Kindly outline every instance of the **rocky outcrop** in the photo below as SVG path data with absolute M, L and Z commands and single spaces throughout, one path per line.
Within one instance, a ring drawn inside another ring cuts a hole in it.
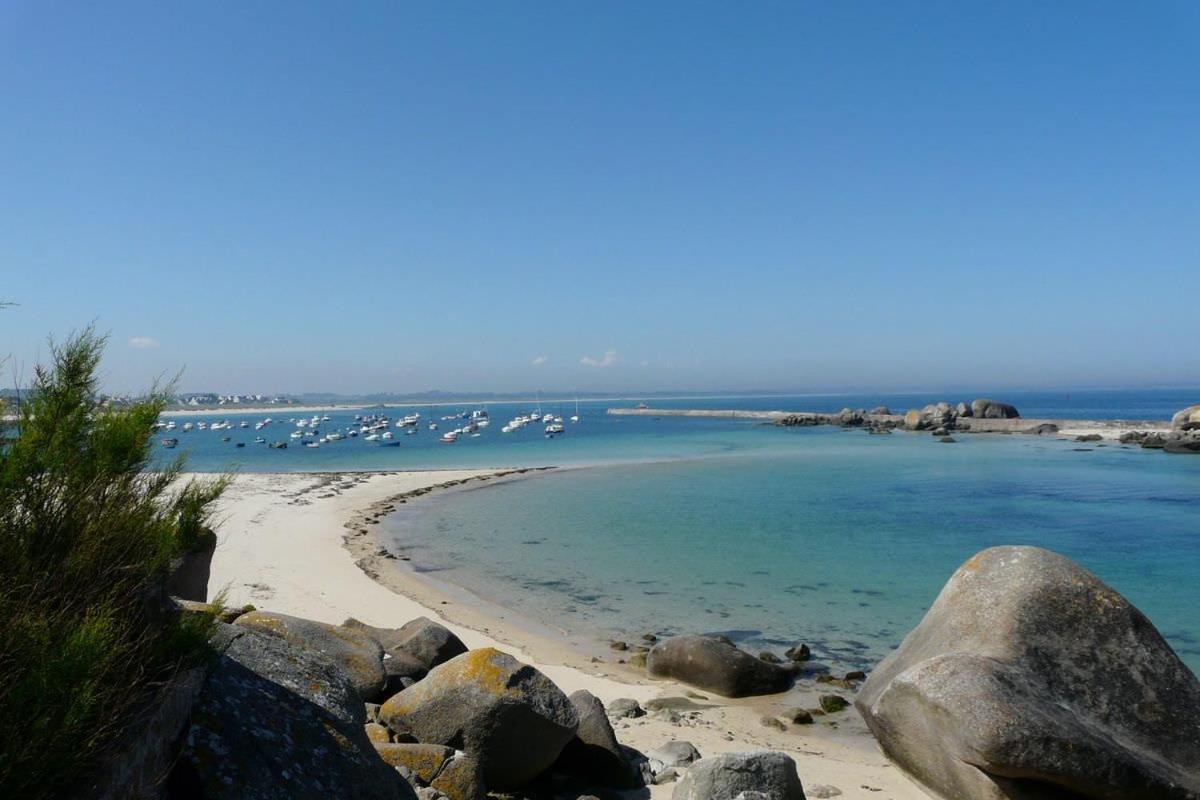
M 256 630 L 290 641 L 306 649 L 322 653 L 339 665 L 348 675 L 363 701 L 376 702 L 383 699 L 388 680 L 384 665 L 384 650 L 376 640 L 362 631 L 271 612 L 255 611 L 237 617 L 235 625 Z
M 375 745 L 379 755 L 386 764 L 400 769 L 404 777 L 419 788 L 431 787 L 452 800 L 483 800 L 486 792 L 482 771 L 477 761 L 464 752 L 440 745 L 424 744 L 387 743 Z
M 742 697 L 777 693 L 786 690 L 792 684 L 793 670 L 765 662 L 739 649 L 727 640 L 704 636 L 677 636 L 655 644 L 647 655 L 647 672 L 654 677 L 673 679 L 729 697 Z
M 365 733 L 365 708 L 351 680 L 333 660 L 299 642 L 244 626 L 222 626 L 220 634 L 222 652 L 193 709 L 182 752 L 168 780 L 167 797 L 182 800 L 322 800 L 333 797 L 361 800 L 416 800 L 412 788 L 381 760 Z
M 1171 423 L 1172 430 L 1178 430 L 1183 431 L 1200 429 L 1200 404 L 1190 406 L 1175 413 L 1172 418 Z
M 672 800 L 733 800 L 741 795 L 758 800 L 805 800 L 805 794 L 793 759 L 782 753 L 766 751 L 748 753 L 731 753 L 702 759 L 693 763 L 673 790 Z
M 1166 435 L 1163 445 L 1163 452 L 1179 454 L 1195 454 L 1200 453 L 1200 428 L 1183 431 L 1172 431 Z
M 550 767 L 575 734 L 579 724 L 578 714 L 569 699 L 542 673 L 491 647 L 467 652 L 431 670 L 424 679 L 388 700 L 380 709 L 380 720 L 395 733 L 411 735 L 419 742 L 446 745 L 464 750 L 479 762 L 489 791 L 502 791 L 521 787 Z
M 906 770 L 942 796 L 967 800 L 1061 798 L 1190 799 L 1200 798 L 1200 684 L 1142 613 L 1094 576 L 1061 555 L 1033 547 L 997 547 L 978 553 L 954 574 L 918 627 L 877 667 L 859 693 L 856 704 L 885 751 Z
M 573 693 L 569 698 L 577 713 L 579 723 L 575 737 L 566 745 L 555 765 L 557 769 L 602 785 L 620 789 L 633 788 L 640 785 L 639 775 L 625 757 L 618 743 L 602 702 L 585 689 Z
M 971 416 L 984 419 L 1013 419 L 1021 417 L 1018 411 L 1013 405 L 989 399 L 980 398 L 971 402 Z

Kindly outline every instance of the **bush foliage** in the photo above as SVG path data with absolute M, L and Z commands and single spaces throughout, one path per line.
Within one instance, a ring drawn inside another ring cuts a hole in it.
M 52 349 L 52 364 L 37 369 L 30 392 L 4 419 L 0 453 L 0 797 L 34 798 L 84 794 L 98 764 L 158 685 L 203 655 L 208 632 L 205 622 L 164 614 L 163 587 L 172 558 L 194 547 L 206 531 L 212 504 L 226 484 L 224 480 L 183 482 L 181 457 L 163 468 L 152 463 L 154 427 L 167 396 L 158 390 L 128 407 L 109 408 L 97 399 L 97 372 L 105 341 L 89 329 Z

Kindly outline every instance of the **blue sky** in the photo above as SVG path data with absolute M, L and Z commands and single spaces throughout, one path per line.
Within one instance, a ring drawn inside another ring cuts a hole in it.
M 0 4 L 0 296 L 21 304 L 0 314 L 0 349 L 24 373 L 46 353 L 45 340 L 92 321 L 111 334 L 105 380 L 111 390 L 133 389 L 184 366 L 183 388 L 249 391 L 577 390 L 899 388 L 1195 384 L 1200 382 L 1200 60 L 1200 5 L 1188 3 L 234 3 L 8 2 Z

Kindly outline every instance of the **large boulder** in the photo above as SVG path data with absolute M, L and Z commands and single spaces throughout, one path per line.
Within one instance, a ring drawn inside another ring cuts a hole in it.
M 1172 416 L 1171 426 L 1173 430 L 1191 430 L 1200 429 L 1200 404 L 1193 405 L 1181 410 Z
M 580 690 L 571 694 L 569 698 L 578 715 L 579 723 L 576 735 L 565 747 L 555 765 L 557 769 L 602 785 L 620 789 L 633 788 L 640 785 L 639 774 L 625 757 L 618 743 L 602 702 L 588 691 Z
M 1012 419 L 1021 417 L 1018 411 L 1013 405 L 989 399 L 975 399 L 971 404 L 972 416 L 985 419 Z
M 404 661 L 415 661 L 427 671 L 457 656 L 467 652 L 468 648 L 454 633 L 444 626 L 425 617 L 421 617 L 408 622 L 397 629 L 388 629 L 371 626 L 352 618 L 346 620 L 344 627 L 356 629 L 366 633 L 377 640 L 389 655 L 398 657 L 405 656 Z
M 450 747 L 429 744 L 381 743 L 375 745 L 380 756 L 387 765 L 405 770 L 413 782 L 420 787 L 431 787 L 452 800 L 483 800 L 486 792 L 482 771 L 477 761 L 467 754 Z
M 733 800 L 743 793 L 758 800 L 805 800 L 804 790 L 793 759 L 783 753 L 766 751 L 747 753 L 729 753 L 701 759 L 692 764 L 674 789 L 672 800 Z
M 872 673 L 857 697 L 857 706 L 887 754 L 927 786 L 945 796 L 967 800 L 1082 798 L 1138 800 L 1200 798 L 1200 684 L 1144 615 L 1096 577 L 1063 556 L 1035 547 L 997 547 L 980 552 L 957 570 L 917 628 Z
M 234 624 L 280 637 L 305 648 L 323 653 L 340 666 L 350 678 L 364 702 L 377 702 L 383 700 L 388 678 L 384 666 L 384 652 L 379 643 L 362 631 L 271 612 L 253 611 L 238 617 Z
M 651 676 L 672 679 L 729 697 L 740 697 L 778 693 L 786 690 L 792 684 L 794 673 L 791 669 L 768 663 L 736 647 L 728 640 L 705 636 L 686 635 L 669 638 L 654 645 L 647 655 L 647 671 Z
M 412 788 L 381 760 L 364 731 L 365 711 L 356 689 L 344 671 L 328 657 L 286 639 L 249 628 L 220 625 L 224 648 L 193 710 L 180 756 L 168 780 L 167 797 L 195 800 L 324 800 L 333 797 L 361 800 L 416 800 Z
M 568 698 L 542 673 L 493 648 L 483 648 L 460 655 L 437 667 L 421 681 L 388 700 L 380 709 L 380 720 L 397 734 L 408 734 L 422 742 L 462 748 L 480 763 L 489 792 L 519 788 L 549 768 L 575 734 L 579 723 L 577 712 Z

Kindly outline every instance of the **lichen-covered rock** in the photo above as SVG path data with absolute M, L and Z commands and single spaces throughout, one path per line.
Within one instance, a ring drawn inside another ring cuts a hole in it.
M 1021 417 L 1018 411 L 1013 405 L 984 398 L 974 400 L 971 404 L 972 416 L 984 419 L 1013 419 Z
M 236 618 L 236 625 L 270 634 L 294 643 L 304 648 L 321 652 L 338 664 L 350 678 L 363 701 L 382 701 L 387 681 L 382 647 L 372 638 L 361 631 L 272 612 L 252 611 Z
M 787 689 L 793 681 L 793 671 L 775 664 L 769 664 L 738 648 L 726 640 L 703 636 L 677 636 L 657 643 L 647 654 L 647 671 L 651 676 L 676 680 L 729 697 L 740 697 L 778 693 Z
M 306 649 L 294 642 L 250 628 L 223 626 L 222 635 L 227 643 L 193 710 L 182 751 L 168 782 L 168 796 L 198 800 L 325 800 L 332 797 L 360 800 L 416 800 L 412 789 L 380 759 L 365 732 L 365 707 L 345 672 L 322 653 Z
M 569 699 L 542 673 L 493 648 L 484 648 L 467 652 L 433 669 L 423 680 L 391 698 L 381 708 L 381 719 L 393 732 L 410 734 L 421 742 L 462 748 L 480 762 L 489 791 L 502 791 L 523 786 L 551 765 L 574 736 L 580 720 Z
M 579 718 L 579 723 L 575 737 L 566 744 L 555 765 L 557 769 L 602 785 L 620 789 L 633 788 L 640 785 L 639 775 L 625 757 L 618 743 L 602 702 L 585 689 L 573 693 L 569 698 Z
M 676 786 L 672 796 L 673 800 L 735 800 L 739 795 L 776 800 L 805 800 L 805 794 L 793 759 L 782 753 L 767 751 L 746 753 L 728 753 L 699 760 L 690 767 Z
M 1200 429 L 1200 404 L 1190 406 L 1175 413 L 1172 418 L 1171 424 L 1172 430 L 1187 430 Z
M 381 744 L 376 747 L 384 762 L 394 767 L 404 767 L 419 785 L 431 787 L 452 800 L 482 800 L 486 793 L 483 775 L 478 762 L 466 753 L 450 747 L 430 744 Z
M 966 562 L 951 578 L 919 626 L 872 673 L 857 698 L 857 705 L 885 752 L 924 784 L 948 797 L 976 800 L 1057 797 L 1138 800 L 1200 799 L 1200 682 L 1173 652 L 1146 617 L 1098 578 L 1063 556 L 1034 547 L 998 547 L 981 552 Z
M 353 618 L 345 620 L 344 627 L 362 631 L 378 641 L 388 654 L 398 657 L 402 654 L 408 657 L 404 661 L 417 663 L 427 671 L 467 651 L 465 644 L 449 629 L 425 617 L 420 617 L 406 623 L 397 629 L 379 628 L 367 625 Z

